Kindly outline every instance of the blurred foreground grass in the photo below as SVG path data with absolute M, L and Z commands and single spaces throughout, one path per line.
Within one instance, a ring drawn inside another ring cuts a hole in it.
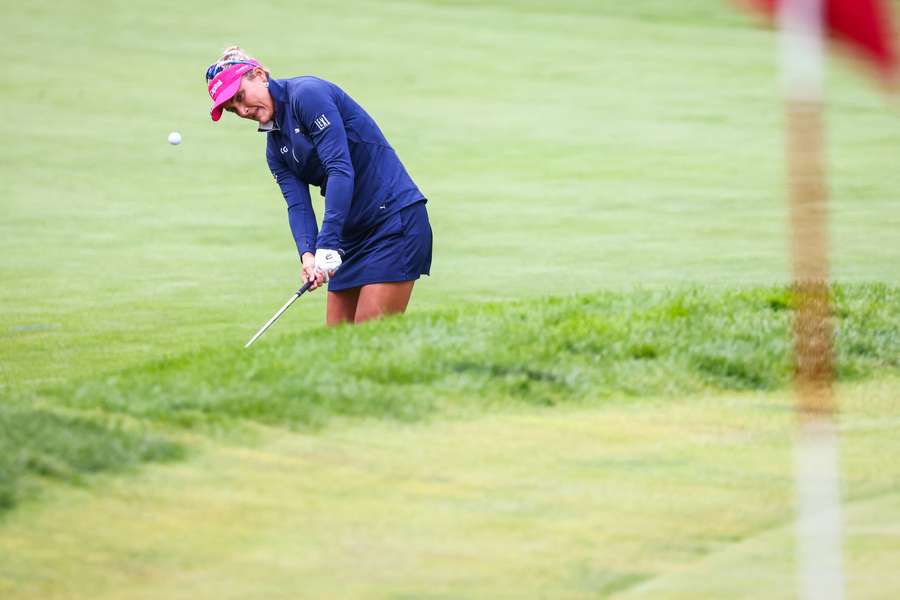
M 59 413 L 45 408 L 38 409 L 0 405 L 0 512 L 13 506 L 17 498 L 29 492 L 28 485 L 23 485 L 23 478 L 40 477 L 73 483 L 82 481 L 83 476 L 107 470 L 122 471 L 147 461 L 168 461 L 183 457 L 183 448 L 177 443 L 143 427 L 128 427 L 109 418 L 93 418 Z
M 42 498 L 8 514 L 0 526 L 0 596 L 5 600 L 149 600 L 348 598 L 542 598 L 746 599 L 789 600 L 795 598 L 791 448 L 795 422 L 789 392 L 733 392 L 680 398 L 645 398 L 586 406 L 526 407 L 472 418 L 443 418 L 414 424 L 372 419 L 347 421 L 312 434 L 257 427 L 259 444 L 234 444 L 188 435 L 196 450 L 189 461 L 163 467 L 149 466 L 132 477 L 101 477 L 102 487 L 50 487 Z M 900 481 L 897 376 L 838 386 L 848 596 L 855 600 L 895 598 L 900 592 Z

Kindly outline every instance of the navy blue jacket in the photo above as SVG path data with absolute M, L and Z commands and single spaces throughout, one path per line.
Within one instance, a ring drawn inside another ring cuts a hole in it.
M 268 132 L 266 156 L 271 171 L 280 187 L 288 206 L 288 219 L 299 253 L 315 252 L 316 248 L 337 249 L 353 245 L 391 214 L 424 198 L 373 119 L 347 94 L 334 84 L 309 75 L 290 79 L 270 80 L 268 87 L 275 104 L 275 122 L 259 129 Z M 309 193 L 309 185 L 318 186 L 326 200 L 321 231 L 318 231 Z

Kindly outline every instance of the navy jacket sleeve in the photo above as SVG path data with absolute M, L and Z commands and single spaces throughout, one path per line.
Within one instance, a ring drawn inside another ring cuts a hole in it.
M 288 208 L 288 220 L 300 257 L 306 252 L 315 253 L 318 230 L 315 215 L 312 206 L 308 185 L 301 181 L 285 167 L 281 159 L 271 148 L 267 148 L 267 161 L 271 172 L 280 187 Z
M 313 80 L 299 87 L 292 100 L 292 106 L 296 114 L 309 133 L 326 173 L 325 209 L 321 231 L 318 236 L 317 247 L 328 249 L 338 249 L 342 231 L 353 197 L 355 176 L 347 141 L 347 136 L 341 113 L 333 95 L 332 90 L 325 81 Z

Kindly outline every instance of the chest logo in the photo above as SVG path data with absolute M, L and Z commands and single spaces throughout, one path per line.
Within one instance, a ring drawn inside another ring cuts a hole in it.
M 289 148 L 287 146 L 283 146 L 280 150 L 280 151 L 282 154 L 286 154 L 289 152 Z
M 316 126 L 320 132 L 322 131 L 331 124 L 330 122 L 324 114 L 323 114 L 316 118 L 314 122 Z

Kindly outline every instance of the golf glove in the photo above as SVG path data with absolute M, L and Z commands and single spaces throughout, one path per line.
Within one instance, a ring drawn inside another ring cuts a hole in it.
M 315 255 L 315 268 L 324 275 L 326 283 L 333 274 L 342 263 L 341 255 L 337 250 L 321 249 L 317 249 Z

